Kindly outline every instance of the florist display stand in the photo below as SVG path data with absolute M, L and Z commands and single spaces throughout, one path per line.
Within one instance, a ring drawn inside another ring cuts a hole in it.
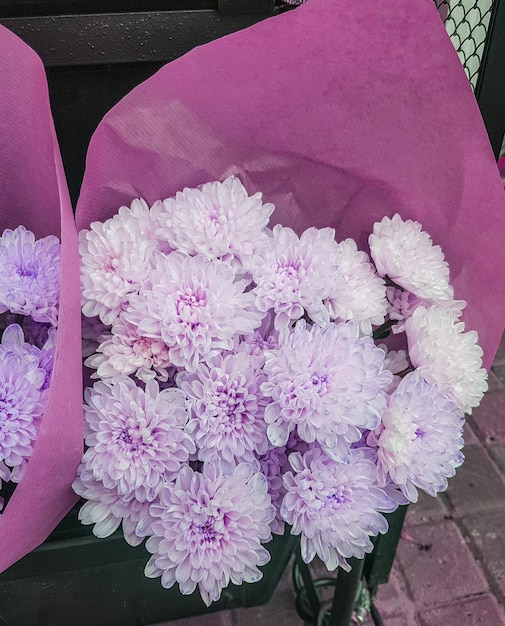
M 110 623 L 120 615 L 122 600 L 120 595 L 127 589 L 139 608 L 134 616 L 129 604 L 120 624 L 150 623 L 167 619 L 167 606 L 171 605 L 169 618 L 174 619 L 203 612 L 192 597 L 184 598 L 174 589 L 168 591 L 161 588 L 158 581 L 144 579 L 141 572 L 146 559 L 142 548 L 131 549 L 118 535 L 106 540 L 95 540 L 89 531 L 77 524 L 74 511 L 58 528 L 46 543 L 0 577 L 0 592 L 4 606 L 12 606 L 16 612 L 11 619 L 20 619 L 27 595 L 36 602 L 26 609 L 24 624 L 40 623 L 41 616 L 51 624 L 77 623 L 84 608 L 76 603 L 76 597 L 86 597 L 90 613 L 85 616 L 86 623 Z M 82 33 L 91 22 L 119 29 L 119 21 L 114 14 L 89 16 L 80 15 L 50 18 L 46 15 L 37 15 L 36 20 L 43 28 L 40 36 L 20 8 L 15 16 L 0 20 L 32 44 L 49 66 L 54 110 L 71 189 L 75 200 L 82 175 L 83 155 L 91 130 L 113 102 L 164 62 L 207 40 L 248 25 L 272 13 L 273 2 L 261 3 L 263 15 L 219 18 L 209 9 L 210 3 L 201 2 L 198 8 L 215 15 L 215 29 L 211 34 L 196 26 L 197 36 L 167 54 L 166 49 L 160 55 L 166 33 L 159 31 L 159 49 L 139 59 L 133 47 L 121 48 L 124 40 L 108 42 L 103 50 L 96 49 L 86 41 L 71 63 L 51 43 L 51 23 L 67 28 L 67 33 Z M 293 580 L 298 595 L 297 608 L 304 619 L 314 624 L 329 623 L 333 626 L 348 626 L 360 588 L 361 567 L 369 589 L 361 595 L 365 606 L 381 583 L 387 581 L 405 513 L 403 508 L 389 517 L 391 531 L 377 539 L 375 552 L 364 561 L 354 561 L 350 574 L 340 572 L 336 579 L 312 580 L 307 566 L 300 559 L 295 562 Z M 297 538 L 288 536 L 274 540 L 272 559 L 260 584 L 246 585 L 224 592 L 221 602 L 212 606 L 213 610 L 260 604 L 269 598 L 297 543 Z M 135 13 L 127 16 L 138 37 L 148 18 L 150 25 L 173 24 L 174 16 Z M 317 591 L 325 584 L 335 587 L 329 620 L 325 622 L 328 604 L 321 604 Z M 222 0 L 218 6 L 224 13 L 240 14 L 240 2 Z M 45 616 L 52 598 L 59 604 L 64 597 L 69 600 L 58 615 Z M 90 108 L 89 95 L 94 83 L 102 85 L 101 96 L 94 99 L 95 110 Z M 75 103 L 82 107 L 84 128 L 74 122 Z M 108 607 L 93 602 L 98 590 L 111 600 Z M 492 24 L 503 27 L 503 21 L 498 20 L 499 2 L 497 2 Z M 108 71 L 116 72 L 116 83 L 111 87 Z M 73 64 L 72 72 L 67 73 L 64 68 Z M 74 40 L 70 37 L 66 43 L 73 46 Z M 89 69 L 100 65 L 100 72 Z M 242 4 L 250 10 L 251 2 Z M 197 22 L 204 16 L 194 15 Z M 143 65 L 131 65 L 141 61 Z

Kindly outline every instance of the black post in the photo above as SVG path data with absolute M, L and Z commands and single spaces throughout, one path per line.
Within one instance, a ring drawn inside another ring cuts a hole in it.
M 489 136 L 495 157 L 498 158 L 505 133 L 505 8 L 505 2 L 501 0 L 494 0 L 485 46 L 475 93 Z
M 352 615 L 360 586 L 361 577 L 364 563 L 364 559 L 359 559 L 353 558 L 348 560 L 351 567 L 351 572 L 346 572 L 340 569 L 338 573 L 329 622 L 329 626 L 350 626 Z

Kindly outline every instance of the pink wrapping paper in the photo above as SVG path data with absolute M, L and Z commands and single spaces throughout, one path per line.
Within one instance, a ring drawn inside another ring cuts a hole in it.
M 83 447 L 79 269 L 76 230 L 51 114 L 44 68 L 36 54 L 8 30 L 0 28 L 0 230 L 24 225 L 40 237 L 53 233 L 62 239 L 62 285 L 55 361 L 49 395 L 38 438 L 24 476 L 0 518 L 0 572 L 43 542 L 77 499 L 70 487 L 82 454 Z
M 364 250 L 374 221 L 396 213 L 420 221 L 444 251 L 449 262 L 456 298 L 469 301 L 464 317 L 468 329 L 478 329 L 486 367 L 490 367 L 504 326 L 505 256 L 502 251 L 505 232 L 505 196 L 480 113 L 469 84 L 432 0 L 399 0 L 391 4 L 369 0 L 311 0 L 299 8 L 199 48 L 169 64 L 126 96 L 103 120 L 91 141 L 77 216 L 79 229 L 112 216 L 120 206 L 141 195 L 149 202 L 175 194 L 179 190 L 237 173 L 251 193 L 262 190 L 265 201 L 276 204 L 273 222 L 292 226 L 299 233 L 311 225 L 335 227 L 338 240 L 352 236 Z

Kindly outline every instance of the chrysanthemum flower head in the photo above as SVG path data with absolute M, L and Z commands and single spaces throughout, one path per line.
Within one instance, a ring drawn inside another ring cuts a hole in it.
M 139 501 L 152 500 L 159 490 L 163 482 L 175 478 L 182 464 L 188 461 L 189 455 L 195 452 L 194 443 L 184 431 L 188 418 L 183 391 L 176 389 L 168 389 L 160 391 L 157 382 L 153 380 L 147 382 L 144 389 L 135 385 L 132 379 L 124 377 L 113 384 L 97 382 L 92 389 L 86 389 L 85 396 L 86 443 L 89 447 L 83 458 L 86 468 L 91 470 L 95 479 L 100 480 L 107 489 L 115 489 L 120 496 L 127 497 L 133 494 Z
M 82 313 L 87 317 L 99 316 L 101 321 L 107 325 L 113 324 L 120 311 L 125 309 L 132 294 L 136 294 L 149 275 L 151 267 L 150 260 L 157 245 L 155 240 L 142 236 L 137 216 L 129 209 L 102 223 L 98 222 L 92 223 L 89 230 L 82 230 L 79 234 L 79 250 L 81 257 Z
M 477 343 L 478 337 L 476 331 L 464 332 L 465 327 L 463 322 L 458 322 L 453 314 L 436 305 L 429 308 L 419 307 L 406 322 L 406 332 L 408 343 L 410 360 L 428 383 L 437 383 L 440 388 L 463 412 L 468 413 L 479 404 L 487 388 L 487 373 L 482 367 L 482 350 Z
M 21 225 L 14 230 L 6 229 L 0 237 L 0 313 L 7 311 L 32 317 L 36 322 L 51 323 L 54 327 L 57 323 L 61 277 L 61 246 L 57 237 L 51 235 L 36 241 L 34 234 Z
M 191 594 L 197 586 L 203 600 L 207 606 L 219 599 L 221 592 L 230 582 L 239 585 L 245 582 L 256 582 L 263 576 L 258 567 L 267 563 L 270 559 L 269 552 L 261 545 L 271 539 L 270 523 L 275 514 L 268 492 L 268 485 L 265 476 L 246 463 L 239 464 L 230 475 L 223 475 L 217 465 L 205 462 L 202 473 L 193 471 L 190 467 L 183 467 L 174 483 L 166 483 L 160 491 L 160 505 L 152 505 L 150 511 L 153 518 L 152 528 L 153 536 L 146 541 L 146 548 L 153 554 L 145 569 L 146 576 L 152 578 L 160 576 L 163 587 L 170 588 L 177 582 L 182 595 Z
M 258 372 L 254 359 L 245 353 L 216 356 L 209 365 L 200 364 L 194 374 L 180 373 L 177 379 L 177 384 L 185 393 L 190 402 L 191 418 L 185 430 L 191 436 L 197 447 L 199 460 L 210 461 L 218 455 L 225 463 L 253 462 L 258 454 L 265 454 L 268 444 L 264 412 L 267 401 L 259 390 L 265 376 Z
M 149 281 L 143 285 L 139 296 L 131 300 L 131 304 L 124 317 L 127 321 L 136 325 L 141 336 L 161 340 L 168 346 L 171 362 L 178 367 L 183 367 L 189 371 L 195 371 L 199 362 L 213 357 L 221 350 L 232 350 L 234 336 L 249 334 L 262 323 L 260 315 L 254 308 L 254 295 L 250 292 L 243 292 L 247 285 L 242 281 L 235 280 L 235 274 L 230 265 L 220 261 L 209 261 L 199 255 L 192 257 L 176 252 L 166 256 L 157 254 Z
M 419 488 L 433 496 L 447 488 L 447 479 L 454 476 L 456 469 L 463 461 L 461 450 L 463 446 L 463 427 L 464 421 L 461 410 L 445 395 L 441 393 L 437 385 L 426 383 L 419 372 L 415 371 L 406 375 L 388 400 L 388 406 L 382 417 L 382 422 L 378 429 L 368 438 L 376 443 L 380 483 L 384 487 L 390 477 L 412 503 L 417 501 Z
M 392 327 L 393 334 L 398 334 L 405 331 L 405 321 L 412 316 L 413 312 L 419 307 L 429 308 L 435 302 L 432 300 L 423 300 L 412 293 L 400 287 L 389 286 L 386 290 L 388 305 L 388 315 L 390 319 L 397 321 Z M 460 300 L 439 300 L 436 305 L 453 314 L 456 318 L 460 318 L 463 310 L 466 306 L 466 301 Z
M 205 184 L 195 189 L 185 189 L 163 203 L 165 211 L 159 215 L 158 220 L 160 225 L 157 232 L 159 236 L 167 240 L 173 248 L 191 255 L 200 254 L 210 259 L 237 260 L 245 269 L 249 266 L 252 255 L 262 248 L 267 238 L 265 230 L 274 207 L 271 203 L 263 204 L 261 192 L 250 196 L 238 178 L 231 176 L 222 182 L 216 181 Z
M 373 233 L 369 238 L 369 242 L 372 258 L 380 275 L 388 278 L 396 284 L 409 291 L 419 298 L 433 302 L 453 300 L 453 291 L 449 283 L 449 268 L 440 246 L 434 245 L 430 236 L 422 228 L 420 223 L 410 220 L 405 221 L 396 213 L 392 218 L 384 217 L 381 222 L 374 223 Z
M 284 520 L 292 526 L 292 534 L 301 534 L 301 553 L 304 561 L 309 564 L 316 555 L 324 562 L 329 571 L 333 571 L 339 566 L 348 572 L 350 568 L 346 559 L 353 557 L 362 558 L 374 548 L 370 537 L 387 531 L 388 527 L 386 520 L 380 513 L 394 510 L 397 506 L 376 483 L 376 466 L 358 448 L 351 451 L 347 462 L 341 462 L 330 459 L 320 448 L 313 448 L 304 454 L 292 453 L 288 458 L 293 471 L 284 473 L 284 485 L 287 491 L 283 501 L 281 512 Z
M 136 326 L 127 322 L 120 313 L 117 321 L 112 327 L 111 331 L 104 332 L 100 337 L 100 343 L 96 348 L 96 352 L 85 360 L 85 365 L 97 371 L 90 377 L 112 382 L 123 376 L 134 374 L 137 378 L 145 382 L 155 377 L 165 383 L 174 369 L 171 364 L 168 347 L 161 339 L 141 336 Z
M 338 268 L 331 285 L 331 294 L 325 303 L 328 308 L 330 319 L 340 321 L 356 320 L 364 332 L 371 334 L 372 325 L 381 325 L 384 321 L 386 309 L 385 285 L 383 279 L 378 276 L 366 253 L 358 250 L 355 241 L 351 239 L 346 239 L 338 244 L 336 258 Z
M 286 445 L 290 434 L 296 427 L 298 436 L 307 443 L 318 442 L 328 453 L 336 458 L 341 458 L 347 455 L 349 443 L 361 439 L 361 428 L 373 429 L 379 424 L 381 411 L 386 406 L 384 389 L 392 380 L 392 373 L 384 369 L 384 352 L 375 346 L 373 340 L 367 336 L 361 337 L 358 322 L 332 323 L 323 329 L 317 326 L 309 326 L 301 319 L 278 350 L 267 351 L 264 371 L 268 380 L 260 386 L 262 393 L 272 399 L 265 411 L 269 439 L 276 446 Z
M 252 268 L 253 278 L 256 286 L 253 292 L 256 297 L 256 307 L 261 311 L 266 312 L 273 309 L 275 313 L 275 328 L 278 330 L 299 319 L 306 313 L 316 323 L 324 325 L 329 321 L 328 311 L 323 304 L 323 300 L 330 296 L 333 282 L 337 269 L 338 246 L 334 239 L 334 230 L 329 228 L 318 229 L 309 227 L 299 238 L 292 229 L 276 225 L 273 229 L 269 247 L 254 259 Z
M 158 501 L 155 495 L 152 500 L 138 500 L 134 492 L 127 495 L 120 495 L 115 488 L 107 488 L 93 476 L 93 472 L 83 462 L 78 469 L 77 476 L 72 485 L 73 491 L 86 500 L 79 511 L 78 518 L 83 525 L 93 525 L 93 534 L 99 538 L 104 538 L 109 536 L 122 526 L 124 537 L 128 544 L 138 546 L 149 531 L 151 520 L 149 509 L 150 505 Z M 141 532 L 137 529 L 141 528 Z
M 43 389 L 47 372 L 39 365 L 39 356 L 17 348 L 18 344 L 14 341 L 15 350 L 9 350 L 9 336 L 13 340 L 13 335 L 22 332 L 18 325 L 14 332 L 7 333 L 8 339 L 0 347 L 0 462 L 14 469 L 9 478 L 15 482 L 19 482 L 27 462 L 32 453 L 44 408 L 45 393 Z
M 390 350 L 386 344 L 378 344 L 377 347 L 384 351 L 384 368 L 393 374 L 393 379 L 389 385 L 385 389 L 386 393 L 390 394 L 397 388 L 401 380 L 400 374 L 412 367 L 408 360 L 407 354 L 405 350 Z
M 132 200 L 130 207 L 124 206 L 119 208 L 117 215 L 128 228 L 133 236 L 139 241 L 144 240 L 148 240 L 154 243 L 156 248 L 164 253 L 169 253 L 172 249 L 164 239 L 158 237 L 157 232 L 159 226 L 160 220 L 165 213 L 164 207 L 162 202 L 158 201 L 150 208 L 143 198 Z
M 288 468 L 288 455 L 291 451 L 286 447 L 276 447 L 270 446 L 266 453 L 259 457 L 259 464 L 261 471 L 267 479 L 268 485 L 268 491 L 275 509 L 275 516 L 271 523 L 271 528 L 273 533 L 281 535 L 284 533 L 285 525 L 284 521 L 281 516 L 281 507 L 283 498 L 286 492 L 283 483 L 283 474 Z

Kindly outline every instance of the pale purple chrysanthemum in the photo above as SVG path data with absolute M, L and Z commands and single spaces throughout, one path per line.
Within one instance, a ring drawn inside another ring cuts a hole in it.
M 376 483 L 377 468 L 358 448 L 351 451 L 347 462 L 340 462 L 330 459 L 321 449 L 315 448 L 303 454 L 292 453 L 288 459 L 294 472 L 284 473 L 284 484 L 287 491 L 281 509 L 284 520 L 292 526 L 292 534 L 301 535 L 301 552 L 303 560 L 308 564 L 317 555 L 331 572 L 339 566 L 348 572 L 350 568 L 346 560 L 351 557 L 362 558 L 374 548 L 369 536 L 387 532 L 388 526 L 386 519 L 378 511 L 391 512 L 398 506 Z
M 366 253 L 358 250 L 355 241 L 351 239 L 346 239 L 338 244 L 338 250 L 336 259 L 338 269 L 331 286 L 331 294 L 325 303 L 328 308 L 330 319 L 340 321 L 354 320 L 359 322 L 363 332 L 371 334 L 372 325 L 381 325 L 384 321 L 386 310 L 386 289 L 383 279 L 378 276 Z
M 437 306 L 433 306 L 428 309 L 419 307 L 406 322 L 406 333 L 408 342 L 410 362 L 417 368 L 427 382 L 438 384 L 442 392 L 452 399 L 458 407 L 466 413 L 471 413 L 472 408 L 478 406 L 487 388 L 487 373 L 482 367 L 482 359 L 483 351 L 477 343 L 478 336 L 476 331 L 464 332 L 465 327 L 463 322 L 458 322 L 453 314 Z
M 103 333 L 100 337 L 100 343 L 96 349 L 96 353 L 88 357 L 84 363 L 87 367 L 98 370 L 90 377 L 112 382 L 122 376 L 134 374 L 137 378 L 145 382 L 155 377 L 162 382 L 166 382 L 174 369 L 170 361 L 168 348 L 162 340 L 148 337 L 144 337 L 139 334 L 137 327 L 124 320 L 121 313 L 118 320 L 112 327 L 111 331 Z
M 252 268 L 253 278 L 256 285 L 253 291 L 256 297 L 256 306 L 262 313 L 273 309 L 275 313 L 275 328 L 278 330 L 299 319 L 306 313 L 316 324 L 325 325 L 329 322 L 329 314 L 323 302 L 331 293 L 337 270 L 338 246 L 334 239 L 334 230 L 329 228 L 318 229 L 310 228 L 303 233 L 300 238 L 289 228 L 276 225 L 273 229 L 269 247 L 254 259 Z
M 5 465 L 13 469 L 8 478 L 18 483 L 21 478 L 28 460 L 31 456 L 39 428 L 44 408 L 45 393 L 42 389 L 45 379 L 46 371 L 39 366 L 39 357 L 34 354 L 16 352 L 8 349 L 5 345 L 0 345 L 0 459 L 1 471 L 3 478 L 7 471 Z
M 411 365 L 409 361 L 405 350 L 397 350 L 397 351 L 388 349 L 387 344 L 378 344 L 377 347 L 384 351 L 385 356 L 384 359 L 384 368 L 390 371 L 393 375 L 393 379 L 389 385 L 385 389 L 386 393 L 390 394 L 397 388 L 401 380 L 400 374 L 411 369 Z
M 7 311 L 32 317 L 37 322 L 49 323 L 56 327 L 57 321 L 61 279 L 61 246 L 58 238 L 51 235 L 36 241 L 34 234 L 21 225 L 14 230 L 6 229 L 0 238 L 0 313 Z
M 259 458 L 260 467 L 261 471 L 265 476 L 268 482 L 268 491 L 276 512 L 275 516 L 271 523 L 271 528 L 273 533 L 281 535 L 284 533 L 285 524 L 280 511 L 283 498 L 286 492 L 283 483 L 282 476 L 288 465 L 288 455 L 289 451 L 287 447 L 271 447 L 266 453 Z
M 93 534 L 99 538 L 109 537 L 121 524 L 125 540 L 134 547 L 140 544 L 149 528 L 152 521 L 149 511 L 150 505 L 158 501 L 157 496 L 150 500 L 137 501 L 134 493 L 127 495 L 120 496 L 116 489 L 107 489 L 101 481 L 95 479 L 91 470 L 87 469 L 84 463 L 78 468 L 77 477 L 72 485 L 73 491 L 87 500 L 79 511 L 78 518 L 84 526 L 94 524 Z M 142 532 L 137 532 L 138 527 L 142 527 Z
M 119 314 L 127 305 L 130 297 L 138 292 L 140 287 L 148 278 L 151 268 L 151 258 L 156 248 L 156 241 L 143 236 L 138 227 L 137 218 L 129 212 L 123 212 L 104 222 L 93 222 L 89 230 L 82 230 L 79 234 L 79 250 L 81 257 L 82 313 L 87 317 L 99 316 L 104 324 L 111 325 Z
M 373 429 L 377 426 L 386 401 L 384 389 L 392 380 L 392 373 L 384 369 L 384 352 L 375 346 L 371 337 L 361 337 L 358 322 L 332 323 L 323 329 L 317 326 L 310 327 L 301 319 L 278 350 L 267 351 L 264 369 L 268 381 L 261 385 L 262 394 L 273 399 L 265 411 L 265 420 L 269 425 L 267 431 L 270 441 L 277 446 L 286 445 L 290 433 L 296 428 L 299 437 L 309 443 L 316 441 L 334 458 L 347 456 L 349 443 L 359 440 L 363 428 Z
M 268 552 L 261 544 L 271 540 L 270 524 L 275 514 L 267 489 L 268 485 L 265 476 L 246 463 L 239 464 L 230 475 L 222 475 L 216 465 L 205 462 L 202 473 L 195 472 L 189 467 L 182 468 L 174 484 L 165 484 L 160 493 L 160 504 L 151 506 L 153 536 L 146 541 L 146 548 L 153 554 L 145 569 L 145 576 L 152 578 L 160 576 L 163 587 L 170 588 L 177 582 L 182 595 L 191 594 L 197 586 L 203 600 L 207 606 L 219 599 L 221 592 L 230 582 L 239 585 L 245 582 L 256 582 L 262 578 L 262 572 L 257 568 L 271 560 Z
M 260 386 L 266 377 L 258 371 L 254 359 L 243 353 L 216 356 L 209 365 L 200 364 L 194 374 L 182 373 L 177 376 L 177 384 L 185 393 L 190 402 L 191 418 L 185 430 L 196 443 L 198 458 L 203 461 L 212 460 L 217 454 L 226 463 L 253 462 L 257 454 L 261 455 L 266 453 L 268 445 L 264 412 L 267 401 L 260 391 Z
M 420 223 L 410 220 L 403 221 L 399 215 L 395 214 L 392 218 L 384 217 L 381 222 L 374 223 L 373 233 L 369 238 L 369 242 L 372 258 L 380 275 L 389 279 L 418 297 L 431 302 L 453 300 L 453 290 L 449 283 L 449 268 L 439 245 L 434 246 L 430 236 L 423 230 Z
M 209 261 L 201 256 L 189 257 L 177 251 L 167 256 L 158 255 L 149 280 L 143 285 L 139 296 L 133 299 L 125 317 L 127 321 L 136 325 L 140 335 L 162 340 L 168 347 L 171 363 L 194 373 L 200 361 L 210 359 L 221 351 L 233 349 L 235 336 L 252 333 L 261 324 L 261 317 L 254 307 L 254 295 L 250 292 L 244 293 L 247 283 L 235 280 L 235 275 L 230 265 L 219 261 Z
M 393 333 L 397 334 L 405 331 L 405 320 L 412 316 L 413 312 L 420 306 L 428 307 L 433 304 L 433 300 L 423 300 L 412 293 L 402 288 L 390 286 L 386 290 L 388 302 L 388 314 L 390 319 L 397 321 L 392 327 Z M 437 304 L 446 310 L 453 313 L 458 319 L 461 315 L 463 310 L 466 306 L 466 302 L 462 300 L 440 300 Z
M 85 389 L 86 444 L 89 448 L 83 458 L 86 468 L 91 470 L 95 479 L 100 480 L 107 489 L 115 489 L 120 496 L 129 497 L 132 493 L 138 501 L 151 500 L 159 491 L 161 483 L 175 478 L 182 464 L 188 461 L 189 455 L 195 452 L 194 443 L 184 431 L 188 418 L 184 393 L 178 389 L 168 389 L 160 391 L 156 381 L 151 380 L 146 383 L 145 390 L 139 387 L 127 376 L 113 384 L 97 382 L 92 389 Z
M 279 333 L 273 329 L 273 317 L 270 312 L 267 312 L 260 327 L 251 334 L 242 336 L 236 338 L 233 351 L 236 353 L 245 353 L 254 359 L 258 370 L 262 369 L 265 361 L 265 351 L 278 348 L 279 337 Z
M 268 240 L 265 230 L 274 209 L 273 204 L 263 204 L 261 192 L 248 197 L 247 191 L 238 178 L 231 176 L 222 182 L 216 181 L 205 184 L 195 189 L 186 188 L 174 197 L 164 201 L 165 213 L 160 213 L 158 235 L 168 241 L 172 247 L 190 255 L 199 254 L 211 259 L 238 260 L 241 266 L 245 268 L 249 266 L 252 256 L 262 249 Z
M 56 329 L 51 326 L 48 332 L 46 340 L 41 349 L 26 342 L 23 330 L 18 324 L 12 324 L 5 329 L 1 343 L 3 349 L 8 352 L 15 354 L 21 359 L 29 355 L 37 356 L 39 368 L 43 369 L 45 375 L 40 390 L 43 391 L 49 388 L 53 369 L 56 344 Z
M 265 339 L 259 332 L 255 331 L 252 335 L 243 336 L 237 343 L 234 351 L 237 353 L 245 353 L 255 361 L 256 369 L 261 370 L 265 362 L 265 352 L 268 350 L 272 350 L 278 348 L 278 333 L 275 332 Z
M 165 254 L 169 253 L 173 250 L 164 239 L 160 238 L 157 234 L 160 222 L 165 213 L 163 202 L 159 200 L 150 208 L 143 198 L 138 199 L 134 199 L 129 207 L 125 206 L 120 207 L 117 214 L 133 235 L 138 241 L 147 240 L 154 242 L 156 249 Z
M 388 409 L 383 413 L 381 426 L 369 437 L 377 446 L 377 457 L 379 484 L 384 485 L 391 479 L 411 502 L 416 502 L 418 498 L 418 487 L 433 496 L 447 488 L 447 479 L 454 476 L 456 469 L 463 461 L 463 415 L 453 401 L 441 393 L 437 385 L 425 383 L 419 371 L 408 373 L 388 400 Z
M 386 292 L 388 303 L 388 317 L 396 322 L 392 327 L 392 333 L 397 334 L 405 331 L 405 320 L 409 318 L 418 306 L 424 306 L 424 301 L 408 291 L 398 287 L 388 286 Z

